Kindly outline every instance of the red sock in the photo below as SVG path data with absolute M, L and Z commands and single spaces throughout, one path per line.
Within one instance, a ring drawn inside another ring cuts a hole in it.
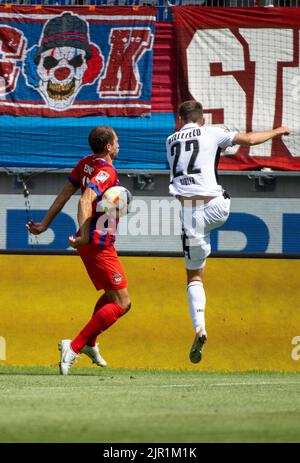
M 93 315 L 91 319 L 75 339 L 71 343 L 71 348 L 75 353 L 79 353 L 81 350 L 87 343 L 90 338 L 97 337 L 99 334 L 107 329 L 121 317 L 125 312 L 121 306 L 116 303 L 109 303 L 101 308 Z
M 110 302 L 105 292 L 99 299 L 96 304 L 94 308 L 93 314 L 94 314 L 102 307 Z M 90 346 L 95 346 L 96 344 L 97 336 L 93 336 L 87 341 L 87 345 Z

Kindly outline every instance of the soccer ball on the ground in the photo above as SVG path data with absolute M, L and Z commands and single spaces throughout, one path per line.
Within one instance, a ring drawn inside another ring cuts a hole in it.
M 101 201 L 101 209 L 106 213 L 115 217 L 122 217 L 129 213 L 132 201 L 132 194 L 125 188 L 121 186 L 115 186 L 110 188 L 109 188 L 103 193 Z

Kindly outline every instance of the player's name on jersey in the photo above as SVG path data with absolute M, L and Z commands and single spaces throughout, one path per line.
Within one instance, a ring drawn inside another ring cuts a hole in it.
M 184 131 L 176 132 L 172 137 L 168 139 L 168 143 L 170 144 L 174 141 L 181 139 L 193 138 L 201 135 L 201 129 L 195 129 L 195 128 L 193 129 L 188 131 Z
M 196 183 L 194 178 L 192 177 L 182 177 L 184 178 L 180 178 L 180 182 L 182 186 L 183 185 L 187 186 L 191 184 L 195 184 Z

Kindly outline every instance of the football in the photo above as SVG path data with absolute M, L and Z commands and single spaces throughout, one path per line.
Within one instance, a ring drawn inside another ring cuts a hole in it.
M 110 188 L 109 188 L 103 193 L 101 201 L 101 210 L 110 215 L 117 217 L 122 217 L 129 213 L 132 201 L 132 194 L 125 188 L 121 186 L 115 186 Z

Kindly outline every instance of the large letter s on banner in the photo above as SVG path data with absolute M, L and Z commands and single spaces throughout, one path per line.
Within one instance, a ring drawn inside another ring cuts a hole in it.
M 237 128 L 241 131 L 245 131 L 246 127 L 246 97 L 245 93 L 233 75 L 229 75 L 211 76 L 211 64 L 220 63 L 222 67 L 222 71 L 226 73 L 245 70 L 244 50 L 242 45 L 239 41 L 229 29 L 207 29 L 196 31 L 187 49 L 188 80 L 189 90 L 194 98 L 202 103 L 204 110 L 224 109 L 224 125 L 229 125 L 231 129 Z M 220 52 L 226 48 L 226 53 Z M 207 124 L 211 123 L 211 120 L 207 120 Z

